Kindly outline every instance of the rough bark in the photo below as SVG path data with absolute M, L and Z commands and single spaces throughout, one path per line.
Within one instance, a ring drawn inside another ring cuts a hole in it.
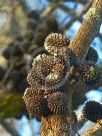
M 85 17 L 85 18 L 77 34 L 69 46 L 69 48 L 73 50 L 73 51 L 80 59 L 84 59 L 85 56 L 93 40 L 97 34 L 99 30 L 101 22 L 102 14 L 102 0 L 94 0 L 94 1 L 91 8 L 89 10 Z M 53 116 L 49 116 L 42 119 L 41 130 L 41 136 L 68 136 L 72 135 L 70 127 L 72 120 L 70 121 L 68 121 L 66 116 L 52 115 Z
M 67 120 L 67 117 L 62 115 L 52 115 L 54 116 L 49 116 L 45 118 L 42 118 L 41 131 L 40 130 L 41 136 L 70 136 L 70 126 Z
M 91 129 L 86 132 L 83 136 L 102 136 L 102 120 L 101 120 L 97 122 Z
M 91 44 L 98 32 L 100 28 L 101 21 L 102 15 L 102 1 L 100 0 L 95 0 L 92 5 L 88 12 L 87 13 L 79 30 L 77 34 L 69 46 L 69 48 L 71 48 L 76 55 L 81 59 L 84 59 L 89 48 Z

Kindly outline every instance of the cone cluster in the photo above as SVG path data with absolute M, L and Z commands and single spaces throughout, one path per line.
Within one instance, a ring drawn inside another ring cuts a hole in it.
M 85 60 L 90 61 L 91 61 L 95 64 L 97 62 L 98 58 L 98 54 L 96 50 L 92 47 L 90 47 L 88 52 L 85 58 Z
M 57 88 L 57 84 L 62 80 L 65 75 L 64 74 L 65 63 L 62 61 L 63 59 L 59 61 L 55 61 L 60 59 L 60 57 L 56 56 L 56 59 L 55 56 L 51 54 L 47 54 L 43 53 L 44 54 L 40 54 L 34 58 L 32 65 L 32 67 L 28 74 L 27 79 L 28 83 L 30 87 L 26 90 L 23 97 L 27 108 L 30 113 L 34 116 L 38 117 L 47 116 L 51 114 L 68 114 L 68 105 L 66 95 L 64 91 L 61 90 L 63 89 Z M 65 45 L 65 41 L 63 39 L 64 36 L 55 33 L 51 34 L 53 44 L 55 39 L 55 36 L 57 40 L 55 41 L 57 45 L 58 40 L 61 46 L 61 47 Z M 38 88 L 36 89 L 31 89 L 33 88 Z M 49 34 L 49 36 L 47 38 L 51 36 Z M 58 38 L 60 35 L 60 39 Z M 52 88 L 52 86 L 54 87 L 56 88 Z M 62 41 L 62 46 L 61 44 Z M 48 50 L 47 51 L 50 53 Z M 54 39 L 53 37 L 54 35 Z M 61 38 L 61 42 L 60 40 Z M 46 39 L 45 40 L 46 42 Z M 61 63 L 62 62 L 64 63 Z
M 32 65 L 32 67 L 28 74 L 27 79 L 28 83 L 30 87 L 26 90 L 30 93 L 25 93 L 24 96 L 24 100 L 26 104 L 26 106 L 29 112 L 33 114 L 33 116 L 39 117 L 51 115 L 49 114 L 68 114 L 68 105 L 66 95 L 66 91 L 62 91 L 61 87 L 57 88 L 59 84 L 64 78 L 64 76 L 70 72 L 69 75 L 70 75 L 68 79 L 70 84 L 74 84 L 81 80 L 88 85 L 92 85 L 98 82 L 99 80 L 99 76 L 96 70 L 95 65 L 91 62 L 93 61 L 86 60 L 82 62 L 78 60 L 74 53 L 68 48 L 67 47 L 69 43 L 69 40 L 64 36 L 60 34 L 54 33 L 52 33 L 46 38 L 44 43 L 45 49 L 50 53 L 48 54 L 40 54 L 34 58 Z M 66 52 L 64 57 L 55 50 L 57 50 L 64 47 L 66 48 Z M 31 89 L 33 88 L 38 88 L 36 89 Z
M 83 112 L 83 117 L 93 122 L 97 122 L 98 120 L 102 119 L 102 104 L 99 103 L 95 101 L 88 101 L 85 105 L 82 112 Z

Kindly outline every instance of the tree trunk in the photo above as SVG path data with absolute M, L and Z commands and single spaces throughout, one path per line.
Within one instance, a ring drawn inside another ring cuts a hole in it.
M 91 7 L 87 13 L 83 22 L 78 32 L 78 33 L 68 47 L 82 60 L 84 59 L 87 52 L 91 44 L 98 32 L 100 28 L 102 16 L 102 0 L 94 0 L 94 1 Z M 40 135 L 43 136 L 72 136 L 73 134 L 71 132 L 71 119 L 69 122 L 66 116 L 62 115 L 53 115 L 51 116 L 47 116 L 49 117 L 42 118 L 42 121 Z M 70 91 L 69 89 L 67 92 Z
M 41 136 L 70 136 L 70 130 L 71 132 L 70 125 L 66 116 L 62 115 L 52 115 L 45 118 L 42 118 L 41 131 L 40 130 Z

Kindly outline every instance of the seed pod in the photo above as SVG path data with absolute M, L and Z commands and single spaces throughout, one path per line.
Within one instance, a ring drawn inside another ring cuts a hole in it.
M 30 87 L 28 88 L 27 88 L 25 92 L 23 97 L 26 105 L 26 107 L 29 113 L 33 115 L 35 117 L 39 117 L 39 118 L 43 116 L 47 116 L 49 114 L 49 110 L 47 106 L 47 102 L 45 98 L 44 100 L 43 93 L 39 92 L 38 94 L 37 90 L 31 87 Z
M 50 74 L 51 70 L 51 69 L 53 66 L 53 60 L 50 56 L 49 58 L 48 55 L 44 54 L 40 55 L 39 55 L 34 59 L 32 64 L 33 66 L 29 73 L 28 72 L 27 80 L 29 84 L 35 86 L 33 85 L 39 86 L 40 86 L 40 87 L 45 85 L 45 79 L 48 74 Z
M 96 63 L 98 58 L 98 54 L 96 50 L 94 48 L 90 47 L 88 52 L 85 58 L 85 60 L 89 61 L 93 61 L 91 62 Z
M 83 117 L 84 117 L 89 120 L 93 122 L 97 122 L 97 120 L 102 119 L 102 104 L 99 103 L 94 101 L 88 101 L 85 105 L 82 112 L 83 112 Z
M 48 102 L 48 106 L 52 113 L 53 112 L 55 114 L 67 114 L 68 112 L 68 108 L 67 99 L 65 95 L 63 93 L 59 92 L 54 92 L 56 93 L 51 94 L 47 100 Z
M 40 75 L 40 72 L 39 74 L 37 70 L 39 70 L 35 67 L 33 67 L 28 74 L 27 78 L 27 82 L 32 86 L 34 87 L 35 86 L 42 87 L 40 86 L 44 84 L 44 80 L 43 75 Z
M 48 35 L 46 39 L 45 38 L 44 46 L 47 51 L 53 55 L 55 52 L 62 54 L 64 53 L 62 52 L 66 52 L 66 49 L 69 44 L 69 40 L 64 36 L 60 34 L 56 33 L 51 33 L 53 34 Z
M 96 69 L 95 66 L 93 66 L 90 64 L 87 63 L 81 67 L 81 74 L 80 72 L 82 81 L 88 85 L 93 85 L 99 82 L 99 81 L 101 77 L 101 76 Z

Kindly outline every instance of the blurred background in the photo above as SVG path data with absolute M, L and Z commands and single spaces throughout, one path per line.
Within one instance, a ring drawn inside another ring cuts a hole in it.
M 26 80 L 27 74 L 31 66 L 34 51 L 40 47 L 42 47 L 45 39 L 47 35 L 53 32 L 64 34 L 70 41 L 73 39 L 77 32 L 87 11 L 91 5 L 93 0 L 0 0 L 0 136 L 39 136 L 40 120 L 35 118 L 31 119 L 30 118 L 24 104 L 22 97 L 25 90 L 28 85 Z M 85 101 L 90 100 L 95 100 L 102 103 L 102 82 L 99 85 L 92 89 L 88 86 L 83 85 L 79 87 L 75 92 L 73 98 L 73 109 L 78 113 L 80 113 L 82 107 Z M 97 63 L 98 68 L 102 73 L 102 25 L 100 31 L 97 36 L 94 40 L 91 46 L 97 50 L 99 57 Z

